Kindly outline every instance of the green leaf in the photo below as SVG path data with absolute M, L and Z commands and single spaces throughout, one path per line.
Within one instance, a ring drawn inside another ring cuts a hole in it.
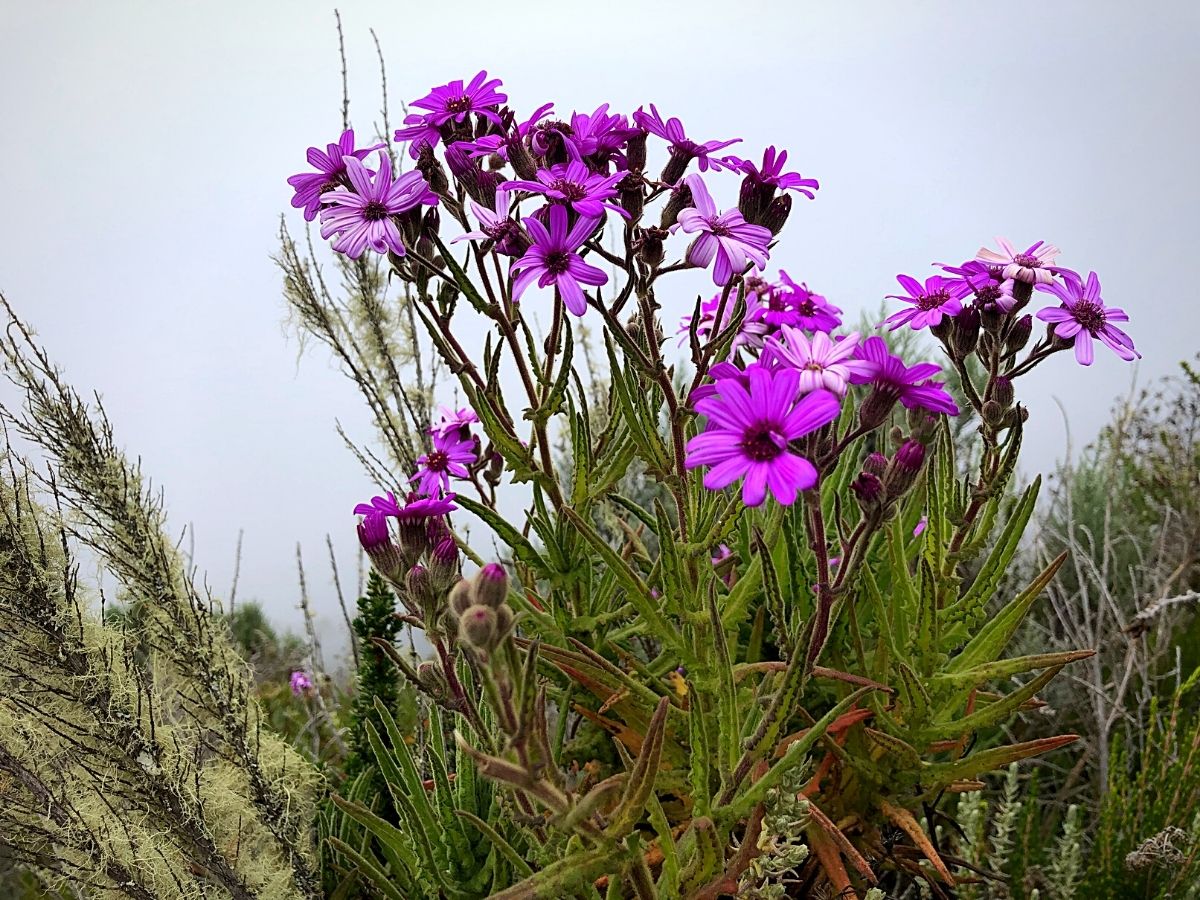
M 549 576 L 555 573 L 546 561 L 527 539 L 502 516 L 488 507 L 466 496 L 458 495 L 455 500 L 458 505 L 475 515 L 494 531 L 499 539 L 512 550 L 516 558 L 527 564 L 541 575 Z

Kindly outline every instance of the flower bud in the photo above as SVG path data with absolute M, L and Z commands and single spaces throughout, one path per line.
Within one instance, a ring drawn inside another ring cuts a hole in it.
M 424 661 L 417 666 L 416 672 L 418 681 L 430 696 L 437 698 L 446 696 L 449 692 L 449 686 L 444 673 L 438 665 L 430 661 Z
M 888 459 L 884 454 L 877 452 L 873 452 L 866 457 L 863 464 L 863 471 L 879 477 L 883 475 L 886 470 L 888 463 Z
M 472 605 L 465 610 L 459 620 L 459 638 L 463 643 L 485 652 L 491 650 L 496 644 L 498 632 L 496 611 L 490 607 L 479 605 Z
M 619 191 L 619 202 L 623 209 L 635 220 L 639 217 L 644 207 L 645 197 L 644 188 L 645 182 L 640 172 L 630 171 L 616 186 Z
M 750 176 L 746 176 L 740 185 L 738 208 L 746 221 L 752 224 L 759 224 L 774 196 L 775 190 L 772 185 L 766 184 Z
M 677 222 L 679 213 L 684 209 L 693 206 L 693 200 L 690 188 L 685 184 L 681 184 L 672 189 L 669 199 L 663 210 L 660 222 L 660 228 L 668 229 Z
M 1032 335 L 1033 325 L 1033 316 L 1026 314 L 1015 321 L 1011 327 L 1006 339 L 1006 350 L 1010 353 L 1014 353 L 1024 348 Z
M 678 149 L 672 145 L 670 152 L 670 157 L 660 176 L 660 181 L 670 185 L 676 185 L 684 174 L 690 161 L 695 157 L 689 152 Z
M 483 171 L 477 161 L 473 159 L 459 147 L 452 145 L 445 150 L 446 160 L 456 181 L 461 184 L 471 198 L 481 206 L 490 209 L 494 206 L 496 190 L 500 179 L 495 173 Z
M 474 579 L 472 590 L 473 599 L 476 604 L 496 609 L 504 605 L 507 597 L 508 589 L 508 574 L 500 564 L 492 563 L 483 567 Z
M 1022 308 L 1027 305 L 1031 298 L 1033 290 L 1033 283 L 1015 279 L 1013 287 L 1013 296 L 1016 303 L 1011 311 L 1014 312 Z
M 1029 416 L 1028 408 L 1018 405 L 1007 411 L 1004 422 L 1004 426 L 1010 428 L 1026 422 Z
M 634 245 L 642 262 L 652 268 L 656 268 L 663 261 L 665 253 L 664 241 L 669 234 L 665 229 L 651 227 L 640 230 L 639 236 L 635 240 Z
M 778 234 L 781 230 L 790 214 L 793 203 L 791 195 L 784 193 L 772 200 L 761 217 L 760 224 L 768 229 L 774 234 Z
M 859 420 L 861 428 L 869 430 L 876 428 L 887 420 L 897 399 L 894 392 L 880 389 L 876 387 L 866 396 L 859 409 Z
M 450 590 L 448 601 L 451 616 L 456 619 L 460 618 L 467 608 L 472 605 L 473 601 L 471 593 L 471 583 L 465 579 L 459 579 Z
M 943 315 L 936 324 L 930 326 L 931 333 L 940 341 L 947 342 L 950 337 L 953 327 L 953 320 L 947 316 Z
M 640 172 L 644 169 L 647 158 L 647 146 L 648 132 L 637 128 L 627 140 L 625 151 L 626 163 L 628 169 L 632 172 Z
M 440 595 L 457 580 L 459 565 L 459 554 L 457 545 L 453 538 L 447 537 L 437 543 L 430 556 L 429 574 L 434 592 Z
M 864 514 L 878 509 L 882 504 L 884 496 L 884 485 L 880 478 L 871 472 L 863 471 L 851 484 L 851 488 Z
M 433 587 L 429 571 L 424 566 L 416 565 L 410 568 L 405 578 L 405 588 L 413 605 L 423 609 L 427 606 L 433 592 Z
M 405 566 L 405 562 L 400 549 L 393 540 L 389 530 L 386 517 L 379 515 L 368 515 L 358 524 L 357 528 L 360 544 L 376 570 L 387 580 L 394 583 L 402 576 Z
M 421 172 L 432 191 L 440 196 L 448 196 L 449 182 L 444 169 L 433 153 L 432 147 L 427 143 L 422 143 L 416 165 L 417 170 Z
M 983 403 L 981 411 L 981 416 L 985 424 L 994 429 L 1000 427 L 1005 419 L 1005 409 L 997 400 L 988 400 Z
M 990 304 L 981 308 L 980 313 L 980 318 L 981 324 L 985 332 L 989 335 L 993 335 L 997 333 L 1002 326 L 1006 318 L 1006 313 L 998 306 L 994 304 Z
M 507 156 L 509 162 L 521 180 L 535 180 L 538 169 L 537 163 L 523 140 L 515 137 L 506 142 Z
M 894 455 L 883 480 L 888 499 L 894 499 L 903 495 L 914 483 L 924 463 L 926 452 L 924 445 L 914 440 L 909 440 L 904 442 Z
M 953 351 L 959 359 L 965 358 L 974 351 L 978 343 L 981 320 L 980 313 L 973 307 L 967 306 L 954 319 L 951 340 Z
M 1013 385 L 1011 380 L 1002 376 L 998 376 L 994 381 L 992 387 L 992 398 L 1003 408 L 1008 408 L 1014 401 L 1015 393 Z

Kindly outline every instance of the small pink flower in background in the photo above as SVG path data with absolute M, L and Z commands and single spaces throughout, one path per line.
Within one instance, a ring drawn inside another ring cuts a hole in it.
M 431 434 L 441 437 L 447 437 L 456 433 L 465 440 L 469 435 L 469 425 L 479 423 L 478 415 L 471 408 L 464 408 L 455 410 L 447 407 L 439 407 L 439 419 L 432 427 Z
M 1051 324 L 1056 337 L 1068 340 L 1073 338 L 1076 359 L 1081 365 L 1088 366 L 1094 361 L 1093 341 L 1098 339 L 1116 353 L 1121 359 L 1129 361 L 1140 358 L 1129 335 L 1111 323 L 1128 321 L 1128 316 L 1122 309 L 1105 307 L 1101 295 L 1101 287 L 1095 271 L 1089 273 L 1086 283 L 1074 272 L 1064 273 L 1064 281 L 1038 285 L 1039 290 L 1054 294 L 1062 302 L 1061 306 L 1040 310 L 1036 318 Z
M 913 531 L 913 536 L 916 537 L 920 536 L 926 529 L 928 524 L 928 516 L 922 515 Z
M 1020 251 L 1007 239 L 1000 237 L 995 239 L 1000 248 L 1000 252 L 982 246 L 977 253 L 976 260 L 989 265 L 1001 267 L 1003 279 L 1014 279 L 1032 284 L 1047 284 L 1052 281 L 1055 270 L 1052 265 L 1060 252 L 1058 248 L 1042 241 L 1037 242 L 1024 251 Z
M 776 326 L 785 324 L 815 332 L 829 332 L 841 325 L 841 309 L 828 302 L 824 296 L 808 289 L 806 283 L 796 284 L 784 270 L 779 271 L 781 283 L 771 286 L 764 306 L 763 318 L 769 323 Z
M 691 192 L 694 206 L 681 210 L 677 225 L 686 233 L 699 233 L 687 251 L 687 262 L 701 268 L 706 268 L 715 261 L 712 280 L 719 286 L 725 286 L 734 275 L 742 273 L 751 262 L 759 269 L 764 267 L 768 258 L 768 245 L 772 238 L 770 230 L 764 227 L 747 223 L 741 212 L 735 208 L 719 213 L 700 175 L 690 175 L 683 180 Z
M 310 693 L 313 687 L 311 679 L 302 671 L 293 671 L 290 677 L 290 688 L 293 694 L 298 697 Z

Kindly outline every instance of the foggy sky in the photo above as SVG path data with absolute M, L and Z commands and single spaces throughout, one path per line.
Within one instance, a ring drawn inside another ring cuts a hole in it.
M 931 261 L 961 261 L 1000 234 L 1024 245 L 1043 238 L 1063 248 L 1062 265 L 1100 272 L 1106 301 L 1130 312 L 1129 330 L 1145 357 L 1137 375 L 1143 384 L 1195 353 L 1200 322 L 1190 268 L 1199 256 L 1197 168 L 1200 3 L 914 3 L 412 3 L 342 2 L 351 75 L 351 119 L 362 136 L 372 132 L 380 109 L 377 66 L 368 28 L 376 29 L 387 57 L 391 108 L 482 68 L 503 79 L 512 106 L 525 112 L 552 99 L 559 111 L 591 110 L 606 99 L 625 112 L 652 101 L 701 139 L 743 137 L 733 152 L 756 158 L 770 142 L 789 151 L 791 167 L 822 182 L 816 202 L 799 200 L 772 260 L 855 316 L 895 290 L 895 273 L 929 274 Z M 286 176 L 305 170 L 305 148 L 335 140 L 340 128 L 340 88 L 332 5 L 312 2 L 10 2 L 0 15 L 0 178 L 7 214 L 0 217 L 0 287 L 82 392 L 101 391 L 121 441 L 165 491 L 173 530 L 195 525 L 196 561 L 217 593 L 228 592 L 238 529 L 246 529 L 239 598 L 260 600 L 276 620 L 297 629 L 295 543 L 305 547 L 309 583 L 325 629 L 339 630 L 323 538 L 333 532 L 343 576 L 353 590 L 355 558 L 352 505 L 375 491 L 334 432 L 335 418 L 362 440 L 372 436 L 366 409 L 320 347 L 304 352 L 288 329 L 274 253 L 279 213 L 290 210 Z M 1023 382 L 1019 395 L 1031 408 L 1024 467 L 1046 470 L 1065 452 L 1064 405 L 1076 447 L 1092 438 L 1135 371 L 1097 344 L 1097 364 L 1085 371 L 1063 353 Z

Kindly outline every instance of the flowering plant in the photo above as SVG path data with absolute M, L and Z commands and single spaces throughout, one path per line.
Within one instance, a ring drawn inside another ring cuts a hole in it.
M 922 279 L 900 274 L 902 308 L 886 324 L 930 332 L 940 362 L 901 359 L 884 338 L 843 329 L 840 309 L 784 273 L 768 277 L 796 196 L 814 199 L 818 181 L 787 171 L 787 153 L 767 147 L 760 166 L 723 152 L 738 140 L 692 141 L 678 119 L 650 111 L 554 114 L 548 104 L 524 119 L 485 71 L 414 100 L 392 151 L 355 147 L 352 132 L 308 156 L 319 173 L 292 177 L 295 201 L 348 258 L 374 252 L 406 289 L 402 316 L 419 325 L 467 406 L 443 411 L 439 423 L 405 403 L 406 428 L 423 446 L 394 454 L 407 471 L 380 473 L 386 493 L 356 507 L 361 545 L 399 600 L 398 617 L 423 632 L 433 659 L 416 665 L 386 640 L 379 643 L 434 707 L 424 755 L 414 756 L 385 708 L 366 731 L 397 815 L 382 819 L 364 795 L 336 801 L 366 835 L 357 844 L 331 837 L 346 867 L 390 897 L 767 896 L 829 888 L 844 897 L 920 879 L 938 897 L 977 874 L 936 842 L 943 796 L 980 788 L 979 775 L 1069 744 L 1074 735 L 1006 744 L 999 726 L 1035 704 L 1039 689 L 1086 650 L 1006 659 L 1007 643 L 1063 559 L 1011 595 L 1004 577 L 1037 501 L 1038 481 L 1018 490 L 1013 483 L 1027 412 L 1017 399 L 1017 380 L 1065 348 L 1088 366 L 1096 338 L 1127 360 L 1137 357 L 1121 310 L 1104 305 L 1098 280 L 1055 265 L 1059 250 L 1040 241 L 1022 253 L 1008 241 Z M 679 284 L 690 270 L 707 270 L 717 293 L 687 301 Z M 801 850 L 763 831 L 785 819 L 794 825 Z M 660 321 L 682 316 L 680 360 Z M 652 489 L 633 497 L 626 474 L 643 471 Z M 604 364 L 592 366 L 587 334 L 600 332 Z M 786 844 L 786 866 L 764 860 Z M 974 422 L 974 431 L 950 428 L 955 416 Z

